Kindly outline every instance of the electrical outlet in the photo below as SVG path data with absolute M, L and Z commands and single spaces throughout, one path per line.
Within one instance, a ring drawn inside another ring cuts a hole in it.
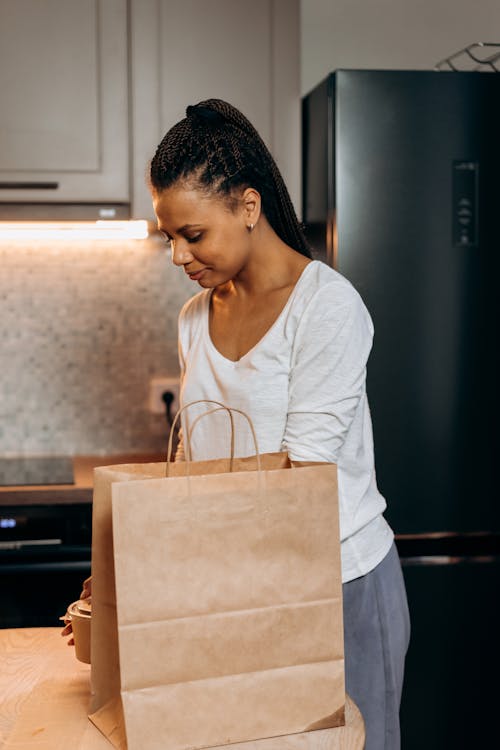
M 166 377 L 156 377 L 151 379 L 149 390 L 149 399 L 148 408 L 151 413 L 158 414 L 165 414 L 165 403 L 162 397 L 165 392 L 170 391 L 174 396 L 170 411 L 174 416 L 180 407 L 180 383 L 178 378 Z

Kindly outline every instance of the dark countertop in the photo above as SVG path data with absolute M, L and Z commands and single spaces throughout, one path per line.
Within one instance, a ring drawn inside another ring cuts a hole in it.
M 36 485 L 0 486 L 0 506 L 23 505 L 64 504 L 91 503 L 93 490 L 93 469 L 97 466 L 105 466 L 130 463 L 146 463 L 165 461 L 165 456 L 154 453 L 129 453 L 103 456 L 73 456 L 74 484 L 59 485 Z

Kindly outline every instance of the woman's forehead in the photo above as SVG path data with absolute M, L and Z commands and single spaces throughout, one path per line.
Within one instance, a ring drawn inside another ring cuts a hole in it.
M 169 212 L 183 210 L 190 210 L 210 204 L 214 202 L 214 197 L 204 191 L 182 183 L 177 183 L 159 192 L 154 193 L 153 198 L 155 209 Z
M 176 229 L 188 224 L 194 224 L 208 220 L 220 211 L 228 212 L 227 201 L 224 196 L 217 195 L 182 183 L 178 183 L 153 194 L 153 205 L 160 224 L 168 224 L 170 229 Z

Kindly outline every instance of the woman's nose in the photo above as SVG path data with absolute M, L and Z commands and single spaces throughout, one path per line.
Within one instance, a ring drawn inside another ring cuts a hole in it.
M 174 264 L 178 266 L 182 266 L 190 262 L 193 258 L 193 256 L 189 249 L 189 245 L 185 241 L 181 240 L 171 240 L 172 252 L 172 260 Z

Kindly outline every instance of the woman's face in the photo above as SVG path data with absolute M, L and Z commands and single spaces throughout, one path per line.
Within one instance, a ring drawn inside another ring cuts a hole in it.
M 249 220 L 244 197 L 233 207 L 228 201 L 216 195 L 211 195 L 183 183 L 177 183 L 169 188 L 153 193 L 153 203 L 158 222 L 158 227 L 170 243 L 172 251 L 172 261 L 178 266 L 182 266 L 189 277 L 205 288 L 213 288 L 234 278 L 243 271 L 248 262 L 251 249 L 250 234 L 248 230 Z

